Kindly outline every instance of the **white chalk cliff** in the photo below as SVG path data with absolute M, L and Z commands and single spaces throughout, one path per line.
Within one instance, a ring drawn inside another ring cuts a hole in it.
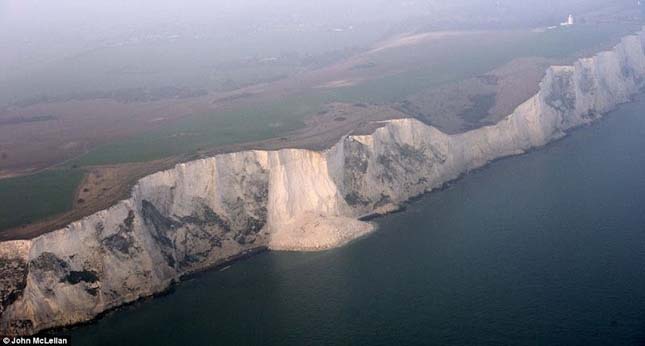
M 41 330 L 90 320 L 105 310 L 163 291 L 185 274 L 203 269 L 253 249 L 264 248 L 279 250 L 318 250 L 338 246 L 370 232 L 374 226 L 358 220 L 361 215 L 390 212 L 410 198 L 436 188 L 466 172 L 501 157 L 519 154 L 563 136 L 568 129 L 593 121 L 639 91 L 645 76 L 645 32 L 626 37 L 613 49 L 576 62 L 571 66 L 550 67 L 542 81 L 538 93 L 497 124 L 451 136 L 414 119 L 389 120 L 370 135 L 348 136 L 324 152 L 295 149 L 231 153 L 186 163 L 141 179 L 134 187 L 130 198 L 60 229 L 29 240 L 0 242 L 0 334 L 30 334 Z

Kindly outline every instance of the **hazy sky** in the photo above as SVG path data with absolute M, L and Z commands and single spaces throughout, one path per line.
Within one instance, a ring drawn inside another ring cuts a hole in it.
M 116 46 L 133 46 L 166 40 L 192 40 L 192 45 L 179 48 L 200 54 L 204 46 L 211 47 L 212 60 L 242 58 L 250 56 L 266 57 L 277 52 L 294 51 L 303 55 L 315 55 L 348 47 L 364 47 L 385 36 L 404 31 L 427 30 L 520 27 L 557 24 L 569 14 L 592 9 L 612 3 L 634 3 L 635 0 L 18 0 L 17 0 L 0 0 L 0 83 L 17 85 L 17 81 L 25 83 L 25 79 L 33 79 L 22 94 L 35 85 L 42 72 L 57 69 L 64 72 L 63 64 L 71 64 L 69 58 Z M 0 88 L 0 92 L 7 94 L 14 91 Z M 102 57 L 109 60 L 111 51 Z M 50 84 L 55 85 L 55 80 L 50 79 Z
M 388 0 L 352 1 L 336 0 L 318 1 L 296 0 L 84 0 L 0 0 L 0 47 L 4 53 L 0 57 L 0 63 L 13 69 L 25 69 L 34 64 L 40 64 L 101 46 L 108 40 L 116 41 L 148 35 L 182 35 L 219 37 L 223 40 L 244 40 L 249 34 L 274 31 L 277 35 L 281 31 L 298 36 L 297 30 L 307 31 L 317 28 L 328 30 L 337 26 L 356 25 L 363 22 L 402 21 L 408 16 L 419 13 L 419 8 L 428 8 L 424 2 Z M 0 71 L 0 77 L 8 71 Z
M 414 15 L 447 16 L 481 14 L 494 14 L 498 7 L 519 16 L 524 12 L 528 16 L 534 17 L 583 6 L 614 2 L 634 2 L 630 0 L 424 0 L 214 0 L 18 0 L 1 0 L 0 5 L 0 27 L 5 38 L 19 33 L 24 35 L 39 34 L 52 34 L 63 37 L 86 33 L 106 35 L 134 28 L 175 23 L 215 24 L 220 21 L 226 26 L 231 22 L 250 24 L 257 21 L 293 19 L 324 23 L 373 20 L 395 20 Z
M 600 4 L 636 2 L 633 0 L 327 0 L 323 1 L 317 0 L 0 0 L 0 46 L 3 52 L 0 62 L 6 62 L 18 59 L 31 59 L 36 49 L 44 51 L 57 46 L 72 50 L 88 48 L 99 41 L 127 35 L 147 33 L 192 31 L 206 34 L 235 33 L 261 29 L 270 25 L 275 31 L 283 24 L 285 30 L 294 30 L 292 25 L 331 26 L 355 25 L 367 22 L 402 23 L 421 16 L 426 23 L 440 22 L 444 25 L 452 21 L 459 25 L 493 17 L 509 23 L 525 23 L 529 25 L 556 20 L 567 15 L 569 11 L 594 8 Z

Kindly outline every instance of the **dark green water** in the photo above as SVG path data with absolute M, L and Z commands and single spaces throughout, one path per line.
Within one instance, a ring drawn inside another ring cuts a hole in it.
M 319 344 L 370 345 L 419 344 L 456 345 L 645 345 L 645 99 L 624 107 L 593 126 L 580 129 L 567 138 L 528 155 L 499 161 L 480 171 L 471 174 L 446 190 L 434 193 L 412 204 L 406 212 L 380 218 L 378 232 L 345 247 L 322 253 L 266 253 L 234 264 L 229 270 L 208 272 L 179 285 L 173 293 L 113 312 L 91 325 L 71 330 L 74 345 L 315 345 Z

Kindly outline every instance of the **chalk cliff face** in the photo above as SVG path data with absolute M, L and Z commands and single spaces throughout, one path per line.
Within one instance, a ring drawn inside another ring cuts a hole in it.
M 387 121 L 371 135 L 348 136 L 324 152 L 293 149 L 231 153 L 178 165 L 173 169 L 145 177 L 134 187 L 130 198 L 61 229 L 30 240 L 0 242 L 0 334 L 29 334 L 44 329 L 86 321 L 106 310 L 163 291 L 184 274 L 200 270 L 250 250 L 261 248 L 280 250 L 319 250 L 341 245 L 372 230 L 372 224 L 357 220 L 362 215 L 392 211 L 409 198 L 434 189 L 466 172 L 498 158 L 521 153 L 563 136 L 566 130 L 594 120 L 639 91 L 645 76 L 645 34 L 641 33 L 623 39 L 614 49 L 577 62 L 572 66 L 550 67 L 538 93 L 497 124 L 451 136 L 413 119 Z

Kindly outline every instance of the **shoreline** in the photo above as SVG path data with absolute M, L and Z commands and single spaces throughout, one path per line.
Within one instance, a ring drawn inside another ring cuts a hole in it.
M 138 304 L 144 304 L 148 301 L 156 298 L 171 295 L 179 288 L 182 282 L 196 279 L 213 272 L 226 270 L 236 263 L 252 258 L 263 253 L 278 252 L 295 252 L 306 253 L 315 251 L 297 250 L 273 250 L 265 246 L 250 249 L 217 262 L 201 270 L 197 270 L 181 275 L 178 280 L 171 283 L 166 290 L 159 292 L 113 308 L 105 311 L 90 320 L 69 325 L 43 330 L 33 335 L 51 335 L 57 332 L 63 332 L 97 323 L 107 315 L 131 308 L 136 308 Z M 444 191 L 452 188 L 462 180 L 473 174 L 487 169 L 489 165 L 506 160 L 521 157 L 539 151 L 544 150 L 551 146 L 555 145 L 568 138 L 574 133 L 589 127 L 597 126 L 614 112 L 619 110 L 623 106 L 636 101 L 637 99 L 645 97 L 645 92 L 637 95 L 630 101 L 620 105 L 613 110 L 607 113 L 600 119 L 591 123 L 582 125 L 572 129 L 563 136 L 540 147 L 533 148 L 523 153 L 499 158 L 491 161 L 481 167 L 463 173 L 458 177 L 443 184 L 439 187 L 414 196 L 402 203 L 397 209 L 384 213 L 372 213 L 358 218 L 359 221 L 368 222 L 373 225 L 374 229 L 351 240 L 339 246 L 345 246 L 362 239 L 378 231 L 378 223 L 373 221 L 395 214 L 405 213 L 410 205 L 422 200 L 434 193 Z M 328 251 L 337 247 L 330 247 L 317 251 Z
M 383 213 L 371 213 L 357 218 L 357 220 L 370 223 L 373 227 L 371 231 L 350 240 L 340 245 L 317 250 L 273 250 L 266 246 L 261 246 L 249 249 L 216 262 L 202 269 L 191 271 L 181 275 L 178 279 L 172 281 L 165 290 L 146 296 L 141 297 L 135 300 L 104 311 L 89 320 L 68 325 L 45 329 L 33 334 L 34 336 L 45 335 L 51 335 L 57 332 L 63 332 L 97 323 L 107 315 L 131 308 L 135 308 L 139 304 L 144 304 L 149 300 L 173 294 L 182 282 L 192 280 L 216 271 L 221 271 L 229 268 L 236 263 L 252 258 L 263 253 L 274 252 L 298 252 L 302 253 L 332 250 L 339 247 L 345 246 L 362 239 L 378 231 L 378 223 L 373 221 L 395 214 L 406 212 L 409 206 L 437 192 L 448 190 L 470 175 L 487 169 L 489 165 L 506 160 L 521 157 L 539 151 L 544 150 L 570 137 L 570 135 L 585 128 L 596 126 L 623 106 L 636 101 L 637 99 L 645 97 L 645 87 L 641 92 L 628 101 L 619 105 L 595 121 L 572 128 L 562 136 L 539 147 L 532 148 L 524 152 L 495 159 L 488 162 L 483 166 L 461 173 L 458 177 L 444 183 L 439 187 L 424 192 L 410 198 L 399 205 L 396 209 Z
M 271 251 L 265 246 L 249 249 L 240 253 L 221 260 L 203 269 L 185 273 L 177 279 L 172 281 L 166 289 L 151 295 L 143 296 L 130 302 L 122 304 L 106 310 L 98 314 L 93 318 L 89 320 L 68 325 L 43 329 L 32 336 L 48 335 L 50 336 L 59 332 L 64 332 L 86 326 L 95 324 L 109 314 L 116 313 L 126 309 L 133 308 L 140 304 L 144 304 L 148 301 L 161 297 L 168 296 L 174 293 L 181 283 L 198 278 L 211 272 L 220 271 L 225 268 L 227 268 L 238 262 L 248 259 L 257 255 Z
M 164 290 L 106 310 L 89 320 L 64 326 L 49 328 L 40 331 L 33 336 L 46 335 L 51 335 L 57 332 L 63 332 L 97 323 L 107 315 L 131 308 L 135 308 L 139 304 L 144 304 L 149 300 L 173 294 L 182 282 L 192 280 L 216 271 L 221 271 L 227 269 L 236 263 L 252 258 L 263 253 L 274 252 L 298 252 L 303 253 L 321 251 L 326 251 L 351 244 L 378 231 L 378 223 L 373 221 L 395 214 L 405 213 L 410 205 L 428 197 L 433 193 L 448 190 L 470 175 L 487 169 L 489 165 L 509 159 L 521 157 L 547 148 L 567 138 L 573 133 L 588 127 L 594 126 L 624 105 L 636 101 L 632 100 L 620 105 L 596 121 L 573 128 L 563 136 L 540 147 L 536 147 L 519 154 L 506 156 L 489 161 L 483 166 L 463 173 L 458 177 L 442 184 L 441 186 L 412 197 L 401 203 L 397 209 L 384 213 L 372 213 L 356 218 L 360 221 L 368 222 L 374 226 L 373 230 L 348 241 L 340 245 L 314 251 L 300 250 L 273 250 L 265 246 L 250 249 L 238 254 L 228 257 L 200 270 L 195 270 L 184 274 L 174 281 Z M 645 94 L 640 94 L 634 98 L 644 97 Z
M 10 250 L 18 244 L 7 242 L 7 260 L 19 255 L 25 257 L 15 262 L 29 267 L 25 276 L 7 281 L 6 292 L 20 296 L 17 300 L 7 305 L 1 317 L 7 332 L 27 334 L 91 321 L 115 306 L 166 293 L 178 282 L 268 250 L 319 251 L 344 245 L 374 231 L 373 223 L 365 223 L 386 215 L 405 211 L 407 206 L 438 190 L 448 189 L 470 174 L 487 168 L 491 163 L 541 150 L 560 141 L 584 125 L 590 126 L 641 95 L 645 70 L 645 32 L 626 37 L 612 52 L 604 52 L 571 66 L 551 67 L 540 85 L 540 91 L 500 122 L 458 135 L 446 134 L 415 119 L 393 120 L 368 135 L 346 136 L 330 149 L 321 152 L 309 150 L 249 151 L 194 161 L 141 179 L 133 190 L 131 198 L 57 231 L 25 242 L 25 251 Z M 265 241 L 254 244 L 256 236 L 266 237 L 267 247 L 257 247 Z M 85 274 L 85 280 L 74 279 L 79 272 Z M 50 307 L 38 307 L 46 298 Z M 590 77 L 594 84 L 590 87 L 584 83 Z M 613 65 L 634 73 L 626 74 Z M 599 72 L 587 72 L 595 67 Z

